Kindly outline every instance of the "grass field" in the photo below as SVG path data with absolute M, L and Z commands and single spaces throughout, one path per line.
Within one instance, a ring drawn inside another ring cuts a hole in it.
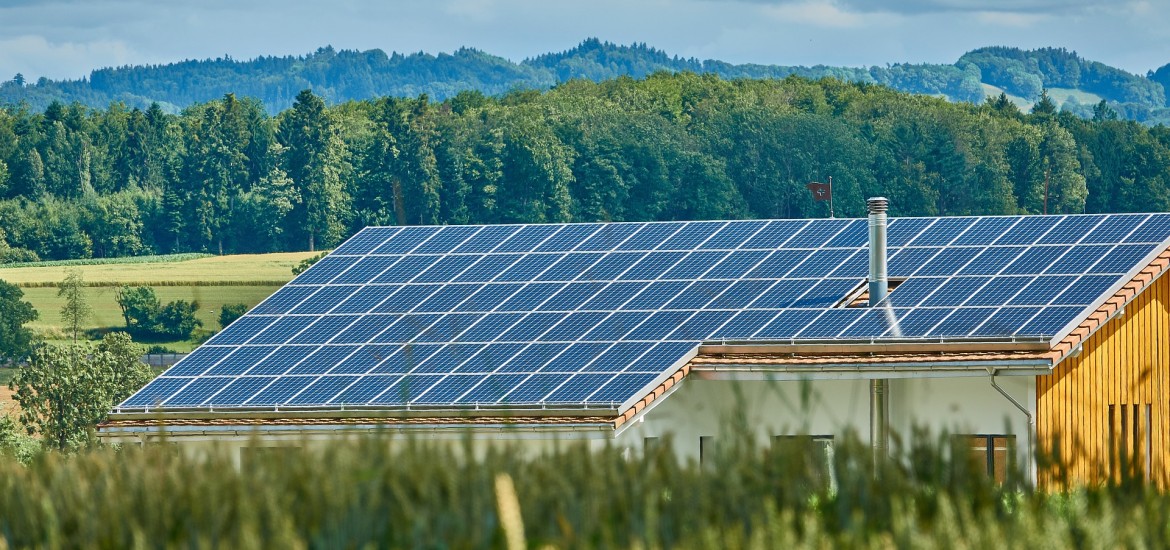
M 252 255 L 239 255 L 210 257 L 184 261 L 161 263 L 135 263 L 129 258 L 127 263 L 74 266 L 22 267 L 0 269 L 0 279 L 24 287 L 40 287 L 55 286 L 64 278 L 67 271 L 73 269 L 80 270 L 86 283 L 91 286 L 115 286 L 123 284 L 155 286 L 213 286 L 246 285 L 267 286 L 280 285 L 292 278 L 291 269 L 304 259 L 316 255 L 311 252 L 295 252 Z
M 228 303 L 245 303 L 250 309 L 292 278 L 291 269 L 304 259 L 316 254 L 309 252 L 222 256 L 163 263 L 136 263 L 130 258 L 127 263 L 74 266 L 35 266 L 0 269 L 0 279 L 22 286 L 25 297 L 40 314 L 40 319 L 28 325 L 50 342 L 65 340 L 59 313 L 63 302 L 57 295 L 57 286 L 69 269 L 78 269 L 89 286 L 86 292 L 93 314 L 85 326 L 87 330 L 115 330 L 125 325 L 115 299 L 116 287 L 122 284 L 153 287 L 158 298 L 162 304 L 179 299 L 199 302 L 198 318 L 203 322 L 203 328 L 190 340 L 166 342 L 143 342 L 148 345 L 158 344 L 179 352 L 191 351 L 205 335 L 219 328 L 217 319 L 221 305 Z

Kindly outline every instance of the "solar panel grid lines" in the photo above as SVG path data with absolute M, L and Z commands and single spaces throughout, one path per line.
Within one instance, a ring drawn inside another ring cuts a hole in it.
M 289 402 L 295 401 L 298 396 L 313 385 L 308 383 L 305 387 L 289 396 Z M 261 389 L 252 396 L 253 398 L 261 394 L 271 386 L 271 385 L 276 383 L 280 379 L 275 379 L 267 385 Z M 350 353 L 346 354 L 344 358 L 338 361 L 339 364 L 347 359 L 359 350 L 358 346 L 354 346 Z M 321 374 L 323 375 L 319 375 L 317 379 L 321 376 L 325 376 L 325 374 Z M 308 360 L 308 357 L 304 358 Z M 247 401 L 244 402 L 247 404 Z
M 364 230 L 322 261 L 266 301 L 127 403 L 142 406 L 230 406 L 243 392 L 265 385 L 245 402 L 261 406 L 349 403 L 388 390 L 378 405 L 434 404 L 444 398 L 512 405 L 524 400 L 588 399 L 609 402 L 663 361 L 646 347 L 638 348 L 637 364 L 621 342 L 690 346 L 709 338 L 880 337 L 895 333 L 909 337 L 1054 335 L 1128 275 L 1170 235 L 1170 215 L 1076 215 L 1048 217 L 897 218 L 891 220 L 890 276 L 912 276 L 886 299 L 896 323 L 867 311 L 831 312 L 830 308 L 864 280 L 864 220 L 796 220 L 384 228 Z M 363 354 L 406 347 L 418 349 L 415 361 L 398 354 L 378 360 Z M 531 259 L 521 276 L 509 277 L 526 258 Z M 230 357 L 211 353 L 218 348 L 238 351 Z

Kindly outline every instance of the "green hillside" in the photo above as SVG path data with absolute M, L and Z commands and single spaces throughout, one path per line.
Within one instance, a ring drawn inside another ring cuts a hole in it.
M 440 54 L 341 50 L 325 47 L 306 55 L 237 60 L 228 58 L 183 61 L 169 64 L 96 69 L 81 80 L 23 82 L 23 78 L 0 85 L 0 102 L 23 103 L 39 111 L 55 101 L 105 108 L 113 101 L 144 109 L 155 102 L 172 114 L 192 104 L 207 102 L 228 94 L 259 99 L 271 115 L 291 107 L 299 90 L 311 89 L 332 104 L 383 96 L 416 97 L 421 94 L 443 101 L 467 90 L 494 96 L 518 89 L 544 89 L 576 79 L 602 81 L 622 76 L 640 78 L 660 71 L 710 73 L 725 78 L 782 78 L 792 75 L 813 79 L 831 77 L 846 81 L 879 84 L 910 93 L 944 96 L 954 101 L 982 102 L 986 84 L 1034 102 L 1043 88 L 1068 88 L 1095 95 L 1115 106 L 1114 110 L 1134 120 L 1155 121 L 1166 118 L 1165 69 L 1143 78 L 1058 48 L 1028 50 L 1000 47 L 981 48 L 965 54 L 953 64 L 921 64 L 899 63 L 868 67 L 792 66 L 730 63 L 674 56 L 644 44 L 618 45 L 589 38 L 572 49 L 515 62 L 469 47 Z M 1091 105 L 1069 107 L 1078 114 L 1091 116 Z

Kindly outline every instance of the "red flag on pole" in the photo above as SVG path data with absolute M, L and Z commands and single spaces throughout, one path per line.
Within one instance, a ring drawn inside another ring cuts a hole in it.
M 831 200 L 832 196 L 832 189 L 830 183 L 810 182 L 806 187 L 812 192 L 814 201 L 822 201 Z

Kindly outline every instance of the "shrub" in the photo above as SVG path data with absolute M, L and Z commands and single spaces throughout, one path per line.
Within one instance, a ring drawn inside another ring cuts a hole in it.
M 225 328 L 237 319 L 245 314 L 247 310 L 247 305 L 243 303 L 235 303 L 233 304 L 224 304 L 221 308 L 218 320 L 221 328 Z
M 195 317 L 199 306 L 198 301 L 177 300 L 168 303 L 161 310 L 157 318 L 157 324 L 161 334 L 178 339 L 185 339 L 190 338 L 195 329 L 203 325 L 201 321 Z

